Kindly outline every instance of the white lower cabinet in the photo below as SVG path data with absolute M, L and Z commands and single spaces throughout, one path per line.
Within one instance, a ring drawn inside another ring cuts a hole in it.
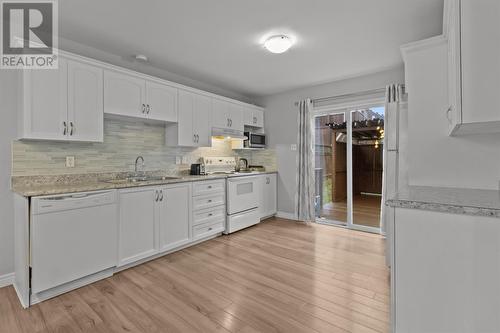
M 191 183 L 180 183 L 182 184 L 170 185 L 160 190 L 160 204 L 159 219 L 160 223 L 159 230 L 159 251 L 162 252 L 187 244 L 190 240 L 190 227 L 191 203 Z
M 193 240 L 198 240 L 221 233 L 225 228 L 226 218 L 225 179 L 218 180 L 206 181 L 193 183 L 193 195 L 192 199 L 193 207 L 193 225 L 192 230 Z
M 154 188 L 134 188 L 134 189 L 119 190 L 119 237 L 118 266 L 122 266 L 153 255 L 158 252 L 158 240 L 157 242 L 159 209 L 158 205 L 159 195 L 159 190 Z
M 396 208 L 393 238 L 394 249 L 391 268 L 393 316 L 393 332 L 416 332 L 420 333 L 443 332 L 500 332 L 500 220 L 497 218 L 427 211 L 415 209 Z
M 260 193 L 259 211 L 260 219 L 265 218 L 277 214 L 277 174 L 266 174 L 260 176 L 260 187 L 261 195 Z
M 225 226 L 225 180 L 215 180 L 192 183 L 188 182 L 156 187 L 147 187 L 119 190 L 119 234 L 118 267 L 127 265 L 160 253 L 166 252 L 188 244 L 193 241 L 217 234 L 223 231 Z M 202 193 L 197 195 L 192 193 Z

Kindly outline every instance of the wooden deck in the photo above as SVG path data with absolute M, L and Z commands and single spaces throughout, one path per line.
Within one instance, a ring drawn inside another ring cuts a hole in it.
M 306 224 L 275 218 L 229 236 L 223 236 L 124 271 L 106 279 L 23 310 L 20 306 L 12 287 L 0 288 L 0 332 L 242 332 L 389 332 L 389 272 L 384 263 L 384 240 L 377 235 L 317 224 Z
M 381 196 L 357 195 L 353 199 L 353 222 L 354 224 L 378 228 L 380 227 Z M 324 205 L 321 213 L 324 218 L 334 221 L 347 223 L 347 201 L 339 201 L 339 202 L 329 203 Z

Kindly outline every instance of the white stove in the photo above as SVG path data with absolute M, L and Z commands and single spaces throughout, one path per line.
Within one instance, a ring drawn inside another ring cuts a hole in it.
M 235 173 L 236 167 L 236 157 L 202 157 L 202 162 L 205 167 L 205 172 L 207 175 L 214 174 L 230 174 Z
M 258 196 L 258 178 L 254 176 L 249 175 L 238 177 L 229 177 L 226 183 L 227 189 L 226 204 L 227 212 L 225 233 L 228 234 L 256 224 L 260 222 L 260 218 L 258 214 L 259 197 Z M 202 162 L 205 166 L 205 173 L 209 175 L 212 174 L 233 174 L 236 170 L 236 157 L 203 157 Z

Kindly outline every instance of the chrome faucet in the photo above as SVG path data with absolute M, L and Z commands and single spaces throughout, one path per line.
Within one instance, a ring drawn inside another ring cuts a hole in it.
M 142 156 L 138 156 L 135 161 L 135 175 L 137 175 L 138 171 L 138 164 L 139 160 L 143 160 L 142 161 L 141 165 L 143 170 L 144 171 L 145 164 L 144 159 Z

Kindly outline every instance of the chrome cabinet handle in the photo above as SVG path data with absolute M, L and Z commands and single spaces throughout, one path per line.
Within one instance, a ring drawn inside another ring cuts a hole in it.
M 70 133 L 69 133 L 71 137 L 73 135 L 75 130 L 73 122 L 70 122 Z
M 213 214 L 211 213 L 209 213 L 208 216 L 213 216 Z
M 209 198 L 208 203 L 211 203 L 212 201 L 212 199 L 210 199 Z
M 157 189 L 155 192 L 155 201 L 158 202 L 159 198 L 159 193 Z
M 452 121 L 451 116 L 451 112 L 453 108 L 451 105 L 447 110 L 446 112 L 446 116 L 449 123 L 451 124 Z
M 230 117 L 229 122 L 230 120 L 230 125 L 228 126 L 232 127 L 232 119 Z
M 209 231 L 213 230 L 213 228 L 211 227 L 209 227 L 208 230 Z
M 211 189 L 212 187 L 212 185 L 207 186 L 208 189 Z
M 149 114 L 150 112 L 150 106 L 151 105 L 147 104 L 146 109 L 146 113 Z
M 160 194 L 161 196 L 159 200 L 159 201 L 163 201 L 164 195 L 163 194 L 163 190 L 160 190 Z
M 227 118 L 227 126 L 229 127 L 230 126 L 229 123 L 229 118 Z
M 142 104 L 142 113 L 144 114 L 146 111 L 146 105 L 144 104 Z
M 266 184 L 270 184 L 270 178 L 268 177 L 266 177 Z
M 63 135 L 66 135 L 67 133 L 67 125 L 66 121 L 63 121 Z
M 193 142 L 196 143 L 196 134 L 193 134 Z

